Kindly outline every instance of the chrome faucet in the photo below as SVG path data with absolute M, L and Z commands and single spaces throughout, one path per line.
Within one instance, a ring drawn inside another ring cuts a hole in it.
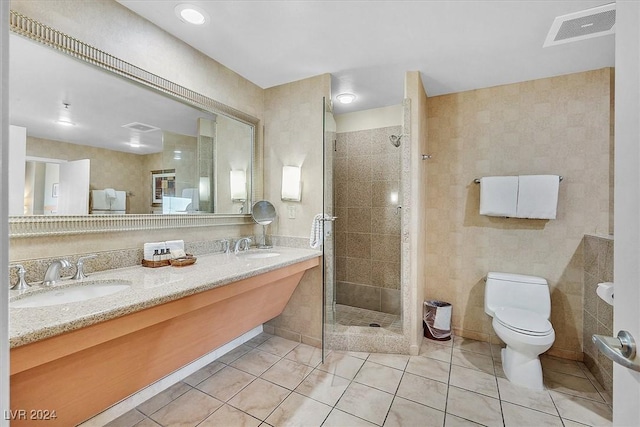
M 56 260 L 51 263 L 46 271 L 45 276 L 43 282 L 43 286 L 53 286 L 56 282 L 56 281 L 60 279 L 60 268 L 67 268 L 72 266 L 65 258 L 60 260 Z
M 97 254 L 90 254 L 92 255 L 83 256 L 78 258 L 76 265 L 76 272 L 72 278 L 74 280 L 81 280 L 87 277 L 83 270 L 84 270 L 84 262 L 89 259 L 97 258 Z
M 240 239 L 236 241 L 234 248 L 234 254 L 238 254 L 240 250 L 244 251 L 248 250 L 251 242 L 251 238 L 247 237 Z
M 230 249 L 231 243 L 229 240 L 225 239 L 224 239 L 222 240 L 221 241 L 222 249 L 225 254 L 230 254 Z
M 11 265 L 10 268 L 17 268 L 18 270 L 17 275 L 18 273 L 18 281 L 9 288 L 12 290 L 25 290 L 31 287 L 30 286 L 26 281 L 25 278 L 26 271 L 23 266 L 19 264 L 14 264 L 16 265 Z

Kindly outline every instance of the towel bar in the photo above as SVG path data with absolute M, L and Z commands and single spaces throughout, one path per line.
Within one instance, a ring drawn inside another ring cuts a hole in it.
M 478 184 L 480 183 L 480 179 L 474 179 L 474 183 Z M 559 181 L 562 182 L 564 178 L 563 176 L 559 176 Z

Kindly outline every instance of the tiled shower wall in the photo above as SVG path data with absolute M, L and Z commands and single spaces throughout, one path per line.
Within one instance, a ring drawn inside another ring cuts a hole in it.
M 399 196 L 400 192 L 400 149 L 391 144 L 389 136 L 402 134 L 401 125 L 375 129 L 338 133 L 334 155 L 334 194 L 336 222 L 336 303 L 400 315 L 401 300 L 400 287 L 400 261 L 401 257 Z
M 612 384 L 613 362 L 599 352 L 591 340 L 593 333 L 608 336 L 613 336 L 613 306 L 608 304 L 596 295 L 597 284 L 603 282 L 613 282 L 613 238 L 585 235 L 583 243 L 584 257 L 584 293 L 583 316 L 583 342 L 584 362 L 592 373 L 605 388 L 608 392 L 612 392 Z

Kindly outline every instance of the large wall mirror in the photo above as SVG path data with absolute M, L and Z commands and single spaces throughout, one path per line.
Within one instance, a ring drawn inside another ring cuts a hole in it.
M 110 222 L 106 215 L 119 216 L 164 215 L 163 224 L 171 224 L 170 217 L 189 215 L 195 217 L 240 216 L 249 215 L 259 176 L 255 159 L 258 152 L 255 131 L 257 119 L 153 75 L 18 14 L 12 12 L 10 43 L 10 141 L 9 198 L 10 224 L 21 224 L 21 231 L 13 230 L 12 236 L 28 235 L 25 224 L 43 223 L 37 216 L 47 217 L 46 223 L 65 222 L 65 216 L 86 216 L 86 222 Z M 198 219 L 177 221 L 188 226 L 198 223 Z M 96 232 L 118 227 L 112 224 L 102 230 L 89 226 Z M 155 228 L 146 224 L 140 228 Z

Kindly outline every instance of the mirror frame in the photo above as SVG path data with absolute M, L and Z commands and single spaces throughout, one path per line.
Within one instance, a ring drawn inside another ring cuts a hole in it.
M 262 177 L 261 143 L 256 130 L 259 124 L 259 119 L 144 70 L 59 31 L 11 10 L 10 15 L 10 31 L 109 72 L 114 73 L 134 83 L 138 84 L 192 106 L 216 114 L 220 114 L 242 122 L 252 127 L 253 132 L 251 194 L 252 200 L 260 200 L 262 185 L 256 178 Z M 241 225 L 254 224 L 249 211 L 247 214 L 208 214 L 174 215 L 157 214 L 95 215 L 19 216 L 9 217 L 9 238 L 114 232 L 194 227 Z

